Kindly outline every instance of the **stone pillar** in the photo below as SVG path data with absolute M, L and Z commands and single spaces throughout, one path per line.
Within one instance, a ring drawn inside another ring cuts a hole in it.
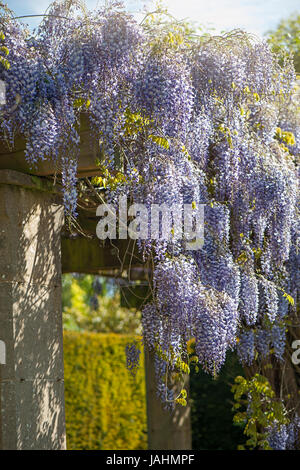
M 33 177 L 11 170 L 0 170 L 0 339 L 2 350 L 0 365 L 0 449 L 50 449 L 66 449 L 65 427 L 61 297 L 61 262 L 60 233 L 63 222 L 63 209 L 52 189 L 42 178 Z
M 147 406 L 148 436 L 148 448 L 151 450 L 188 450 L 192 449 L 190 409 L 189 400 L 186 407 L 177 405 L 173 413 L 165 410 L 162 405 L 156 394 L 155 371 L 153 357 L 146 349 L 145 352 L 146 384 Z M 184 387 L 188 389 L 187 385 Z

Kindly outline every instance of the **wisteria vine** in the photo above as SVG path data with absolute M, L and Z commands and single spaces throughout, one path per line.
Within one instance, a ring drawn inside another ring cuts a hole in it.
M 152 299 L 144 308 L 142 318 L 144 343 L 156 356 L 159 392 L 165 402 L 172 403 L 176 400 L 168 384 L 169 377 L 187 372 L 190 364 L 189 343 L 194 342 L 194 359 L 209 373 L 216 375 L 225 361 L 227 349 L 236 349 L 245 366 L 274 354 L 278 361 L 284 360 L 286 323 L 295 313 L 299 275 L 298 235 L 299 231 L 297 158 L 299 154 L 300 130 L 299 106 L 296 101 L 296 78 L 291 58 L 286 55 L 279 60 L 266 43 L 239 31 L 220 37 L 197 37 L 187 31 L 181 22 L 158 22 L 149 15 L 140 25 L 117 2 L 94 12 L 77 13 L 82 2 L 54 1 L 34 36 L 6 8 L 1 14 L 1 38 L 9 55 L 9 67 L 1 66 L 0 77 L 6 84 L 6 104 L 1 107 L 0 126 L 2 139 L 12 147 L 16 136 L 20 134 L 26 138 L 26 157 L 32 165 L 46 158 L 51 159 L 61 173 L 66 212 L 76 215 L 76 180 L 80 143 L 80 118 L 84 113 L 89 120 L 91 146 L 98 144 L 106 157 L 100 168 L 105 170 L 109 184 L 98 188 L 107 200 L 113 201 L 122 195 L 133 201 L 145 204 L 205 204 L 205 234 L 203 247 L 198 251 L 187 250 L 182 240 L 138 240 L 140 250 L 153 266 Z M 135 346 L 127 347 L 128 363 L 133 371 L 140 357 Z M 277 441 L 272 430 L 270 442 Z

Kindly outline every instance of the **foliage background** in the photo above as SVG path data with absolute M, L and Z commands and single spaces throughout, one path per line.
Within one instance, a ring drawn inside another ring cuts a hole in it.
M 145 383 L 144 379 L 143 356 L 141 360 L 141 366 L 135 378 L 131 376 L 126 369 L 125 346 L 135 338 L 133 336 L 125 335 L 64 331 L 66 421 L 67 435 L 67 449 L 72 450 L 120 450 L 128 449 L 135 450 L 147 448 Z
M 276 52 L 281 48 L 283 48 L 292 53 L 294 57 L 294 62 L 295 68 L 297 73 L 300 74 L 300 14 L 295 13 L 289 17 L 280 21 L 280 22 L 276 28 L 268 33 L 268 40 L 271 45 Z
M 122 296 L 117 282 L 113 279 L 109 279 L 99 276 L 75 274 L 65 274 L 63 277 L 63 293 L 62 297 L 63 305 L 63 320 L 64 328 L 68 330 L 79 331 L 90 331 L 104 333 L 141 334 L 141 330 L 140 313 L 134 308 L 129 308 L 126 306 L 122 306 Z
M 190 380 L 191 415 L 192 425 L 192 441 L 193 449 L 198 450 L 236 450 L 238 445 L 244 444 L 245 439 L 243 432 L 243 427 L 239 426 L 233 424 L 234 411 L 232 410 L 233 404 L 233 396 L 231 392 L 231 386 L 234 382 L 234 378 L 238 375 L 243 375 L 243 369 L 237 358 L 236 354 L 228 352 L 226 362 L 217 378 L 213 378 L 201 369 L 197 373 L 192 369 Z

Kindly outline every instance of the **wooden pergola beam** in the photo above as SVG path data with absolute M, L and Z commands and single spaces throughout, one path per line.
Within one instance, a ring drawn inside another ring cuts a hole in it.
M 128 270 L 130 270 L 134 279 L 145 279 L 146 269 L 139 254 L 135 249 L 132 241 L 123 240 L 105 241 L 77 236 L 69 238 L 63 236 L 61 240 L 62 254 L 62 273 L 69 273 L 73 272 L 90 274 L 122 277 L 127 276 Z

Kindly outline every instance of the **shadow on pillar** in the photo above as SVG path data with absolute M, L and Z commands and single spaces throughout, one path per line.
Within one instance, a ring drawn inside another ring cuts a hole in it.
M 162 403 L 156 394 L 156 382 L 153 355 L 149 351 L 145 350 L 146 387 L 147 403 L 148 438 L 148 448 L 151 450 L 188 450 L 192 449 L 191 429 L 191 412 L 189 402 L 186 407 L 176 406 L 174 412 L 170 412 L 163 409 Z M 188 385 L 185 386 L 188 390 Z
M 10 170 L 0 170 L 0 340 L 4 342 L 6 347 L 6 363 L 0 366 L 0 449 L 50 449 L 64 449 L 66 445 L 65 434 L 62 322 L 61 301 L 61 259 L 60 234 L 63 221 L 63 208 L 56 195 L 48 192 L 43 186 L 42 179 L 35 178 Z

